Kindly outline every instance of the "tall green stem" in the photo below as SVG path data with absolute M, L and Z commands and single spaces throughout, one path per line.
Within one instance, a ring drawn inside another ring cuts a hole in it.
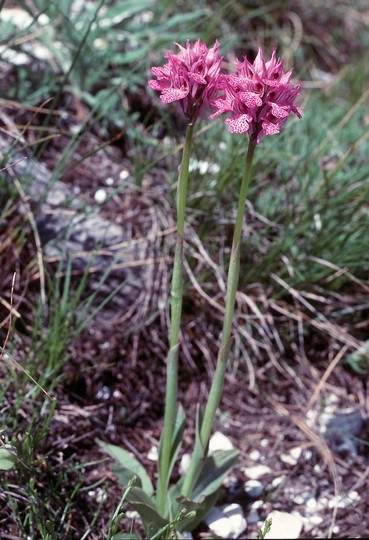
M 167 359 L 166 388 L 164 422 L 159 455 L 159 469 L 157 489 L 157 508 L 160 514 L 164 515 L 166 506 L 167 492 L 171 467 L 173 435 L 177 411 L 178 387 L 178 359 L 179 339 L 183 294 L 183 281 L 182 277 L 183 267 L 184 236 L 185 213 L 187 194 L 189 165 L 193 132 L 193 123 L 190 123 L 187 128 L 182 160 L 177 189 L 177 235 L 171 287 L 171 310 L 170 333 L 170 348 Z
M 195 441 L 195 446 L 188 471 L 185 477 L 182 489 L 182 495 L 189 497 L 195 484 L 207 453 L 208 444 L 217 409 L 219 405 L 223 389 L 228 357 L 228 353 L 231 345 L 231 336 L 236 294 L 238 285 L 240 262 L 240 244 L 242 232 L 243 219 L 246 202 L 252 164 L 254 154 L 256 146 L 254 141 L 250 141 L 248 147 L 240 192 L 236 220 L 233 237 L 232 248 L 227 281 L 227 288 L 225 310 L 221 342 L 217 360 L 217 364 L 200 429 L 199 436 L 200 440 Z

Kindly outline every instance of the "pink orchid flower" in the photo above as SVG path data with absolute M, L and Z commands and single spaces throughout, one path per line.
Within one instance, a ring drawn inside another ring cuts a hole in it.
M 168 53 L 164 56 L 168 61 L 163 67 L 152 67 L 151 72 L 157 79 L 149 80 L 148 87 L 161 92 L 160 98 L 163 103 L 171 103 L 179 100 L 184 114 L 189 122 L 195 122 L 199 114 L 217 94 L 218 88 L 218 82 L 222 59 L 219 53 L 219 43 L 216 41 L 214 46 L 210 49 L 198 39 L 192 48 L 188 39 L 185 48 L 177 44 L 180 50 L 178 54 Z
M 260 47 L 258 53 L 252 65 L 245 56 L 242 62 L 236 61 L 237 74 L 221 75 L 218 84 L 219 88 L 223 91 L 223 95 L 210 104 L 217 110 L 210 118 L 214 118 L 223 113 L 231 113 L 226 122 L 231 133 L 248 133 L 252 141 L 259 143 L 265 135 L 280 133 L 291 112 L 301 119 L 300 109 L 294 105 L 295 100 L 298 95 L 300 85 L 291 86 L 291 80 L 292 70 L 285 73 L 283 69 L 283 61 L 276 58 L 276 50 L 274 49 L 270 60 L 266 63 Z

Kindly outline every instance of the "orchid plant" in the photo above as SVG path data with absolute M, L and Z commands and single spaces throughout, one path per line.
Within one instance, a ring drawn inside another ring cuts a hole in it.
M 266 135 L 279 134 L 291 113 L 301 118 L 300 109 L 294 105 L 301 86 L 291 84 L 292 71 L 284 72 L 283 60 L 278 59 L 274 49 L 270 61 L 265 61 L 261 48 L 252 64 L 247 58 L 236 62 L 236 74 L 221 73 L 222 57 L 219 53 L 219 42 L 210 49 L 198 39 L 192 47 L 188 40 L 185 47 L 178 45 L 180 52 L 166 54 L 167 63 L 160 67 L 153 67 L 151 71 L 156 78 L 149 81 L 148 87 L 159 92 L 161 101 L 166 104 L 178 102 L 187 122 L 187 127 L 177 188 L 177 229 L 175 253 L 172 274 L 171 299 L 170 343 L 166 366 L 167 370 L 164 423 L 159 449 L 158 476 L 156 490 L 141 464 L 126 451 L 115 446 L 100 442 L 101 447 L 118 462 L 117 474 L 126 485 L 135 475 L 138 485 L 129 489 L 127 500 L 139 513 L 148 536 L 153 539 L 177 530 L 192 530 L 209 511 L 216 501 L 225 476 L 234 465 L 238 455 L 236 450 L 219 451 L 208 456 L 208 446 L 217 410 L 221 400 L 229 353 L 232 342 L 232 328 L 239 274 L 242 227 L 253 159 L 256 147 Z M 210 118 L 227 115 L 225 122 L 230 132 L 247 137 L 245 164 L 241 183 L 228 272 L 224 319 L 215 373 L 204 410 L 198 405 L 194 446 L 188 470 L 174 486 L 169 487 L 172 470 L 181 445 L 185 422 L 184 410 L 178 402 L 178 367 L 183 289 L 183 266 L 185 243 L 185 215 L 191 148 L 194 127 L 198 119 L 210 108 L 216 109 Z

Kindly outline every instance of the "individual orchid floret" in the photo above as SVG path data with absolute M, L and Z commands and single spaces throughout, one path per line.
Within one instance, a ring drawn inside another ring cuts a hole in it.
M 259 143 L 265 135 L 280 133 L 291 112 L 301 119 L 300 109 L 294 105 L 301 85 L 292 86 L 291 81 L 292 70 L 285 73 L 283 67 L 283 60 L 277 59 L 275 48 L 270 60 L 265 62 L 262 50 L 260 48 L 254 62 L 250 63 L 245 55 L 243 62 L 236 61 L 237 74 L 221 75 L 218 85 L 223 92 L 222 96 L 212 101 L 212 106 L 217 110 L 210 118 L 214 118 L 223 113 L 231 113 L 226 122 L 231 133 L 248 133 L 252 142 Z
M 157 78 L 149 80 L 148 87 L 161 92 L 160 98 L 162 102 L 168 104 L 178 100 L 184 113 L 190 123 L 194 123 L 201 112 L 217 95 L 218 87 L 218 82 L 222 60 L 219 54 L 219 44 L 216 40 L 214 47 L 209 49 L 198 38 L 192 48 L 188 39 L 186 43 L 186 48 L 178 44 L 179 52 L 175 54 L 169 52 L 164 56 L 168 61 L 163 67 L 152 67 L 151 72 Z

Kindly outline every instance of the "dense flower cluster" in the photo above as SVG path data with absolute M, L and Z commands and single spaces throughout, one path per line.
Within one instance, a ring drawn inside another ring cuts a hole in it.
M 223 91 L 223 95 L 213 101 L 212 105 L 217 111 L 210 117 L 213 118 L 223 113 L 231 113 L 226 122 L 231 133 L 247 133 L 254 142 L 259 143 L 263 136 L 279 133 L 286 122 L 291 112 L 301 118 L 300 110 L 294 104 L 300 85 L 291 86 L 291 78 L 292 70 L 284 73 L 283 66 L 283 61 L 276 58 L 276 53 L 274 49 L 270 61 L 265 62 L 262 51 L 260 48 L 252 65 L 245 56 L 243 62 L 236 61 L 237 74 L 222 75 L 218 83 L 218 88 Z
M 218 93 L 218 82 L 222 60 L 219 54 L 219 44 L 216 40 L 215 45 L 210 49 L 198 39 L 192 48 L 188 39 L 185 48 L 178 44 L 180 50 L 178 54 L 167 53 L 165 57 L 168 61 L 164 66 L 151 68 L 152 73 L 157 79 L 150 80 L 148 84 L 150 88 L 161 92 L 160 100 L 165 103 L 171 103 L 178 100 L 186 117 L 191 122 L 195 122 L 199 114 Z
M 247 134 L 254 143 L 259 143 L 265 135 L 272 135 L 280 132 L 291 112 L 301 119 L 300 109 L 294 105 L 301 85 L 291 85 L 292 70 L 285 73 L 283 67 L 283 60 L 277 59 L 274 49 L 271 58 L 267 63 L 260 48 L 253 64 L 245 56 L 242 62 L 236 61 L 237 74 L 220 74 L 222 58 L 219 54 L 219 46 L 218 42 L 210 49 L 198 39 L 192 48 L 188 40 L 185 48 L 178 44 L 180 50 L 178 54 L 167 53 L 166 57 L 168 61 L 163 67 L 153 67 L 151 71 L 158 78 L 149 81 L 148 87 L 161 92 L 160 98 L 165 103 L 179 102 L 188 121 L 194 123 L 202 110 L 210 104 L 216 111 L 210 118 L 214 118 L 224 113 L 231 113 L 226 120 L 230 133 Z

